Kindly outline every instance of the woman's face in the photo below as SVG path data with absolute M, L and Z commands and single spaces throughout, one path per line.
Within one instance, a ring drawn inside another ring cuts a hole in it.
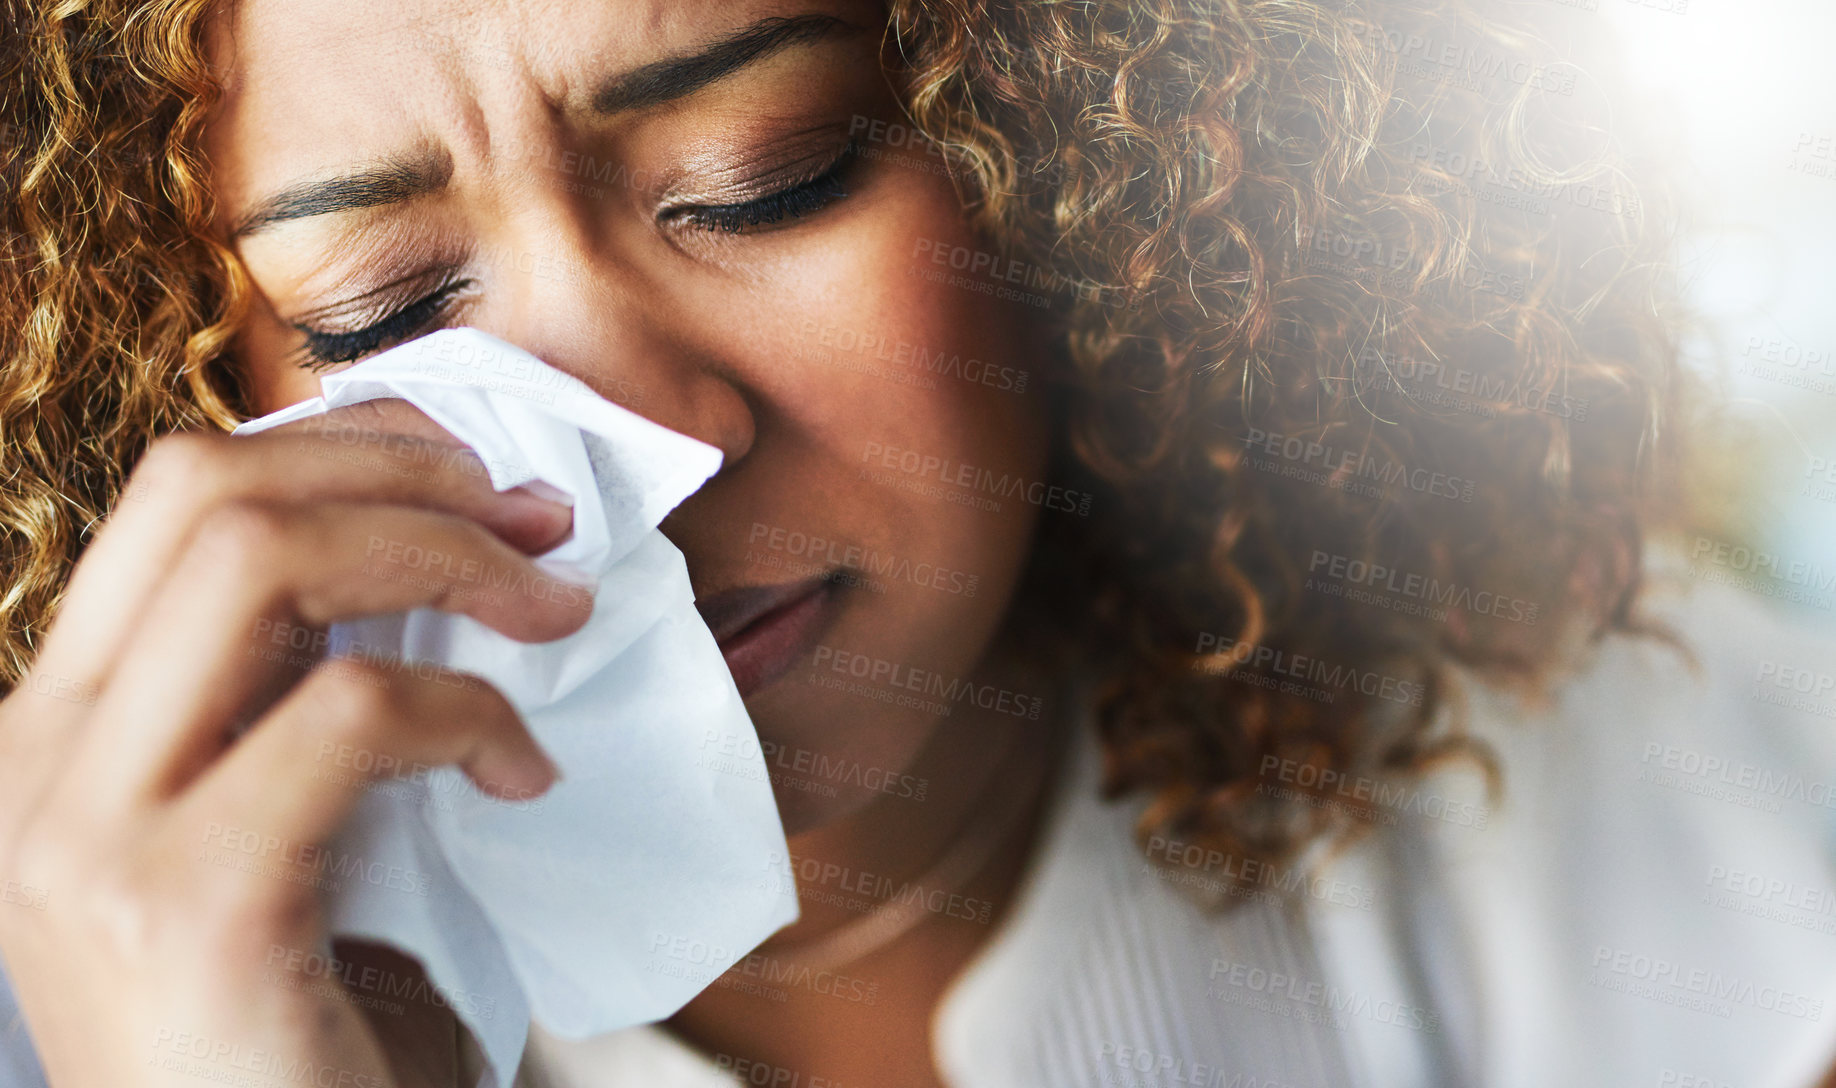
M 666 522 L 769 752 L 788 827 L 801 831 L 853 810 L 914 762 L 935 720 L 894 703 L 921 669 L 944 684 L 972 679 L 1007 604 L 1028 548 L 1036 507 L 986 481 L 1042 479 L 1047 441 L 1041 382 L 1018 376 L 1034 369 L 1032 311 L 977 290 L 933 256 L 985 249 L 968 230 L 939 160 L 884 136 L 899 107 L 880 55 L 884 17 L 877 5 L 825 0 L 244 0 L 213 29 L 212 56 L 229 83 L 206 137 L 224 232 L 241 254 L 260 294 L 240 351 L 261 412 L 317 395 L 319 374 L 438 326 L 472 325 L 511 341 L 640 413 L 722 449 L 723 471 Z

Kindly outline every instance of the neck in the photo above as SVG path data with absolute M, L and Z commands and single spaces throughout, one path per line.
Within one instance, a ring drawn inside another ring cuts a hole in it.
M 797 858 L 802 914 L 798 922 L 775 935 L 760 951 L 792 956 L 859 922 L 884 900 L 897 900 L 899 892 L 966 896 L 970 885 L 985 886 L 985 862 L 1035 821 L 1065 730 L 1055 714 L 1042 713 L 1038 720 L 971 706 L 939 720 L 933 735 L 907 773 L 928 784 L 923 800 L 885 795 L 850 816 L 791 838 L 792 855 Z M 1016 691 L 1045 693 L 1042 679 L 1021 668 L 995 663 L 978 674 L 977 682 Z M 910 928 L 918 929 L 949 921 L 932 911 Z M 822 875 L 817 880 L 804 880 L 813 871 Z
M 997 928 L 1035 846 L 1039 818 L 1068 741 L 1069 721 L 1050 702 L 1038 721 L 986 711 L 950 715 L 942 720 L 909 772 L 929 781 L 925 801 L 890 797 L 791 841 L 800 875 L 814 870 L 822 879 L 798 881 L 802 918 L 763 944 L 746 986 L 711 986 L 668 1022 L 673 1033 L 704 1052 L 764 1061 L 781 1069 L 816 1070 L 840 1083 L 877 1083 L 888 1069 L 904 1070 L 900 1083 L 933 1087 L 930 1023 L 948 987 Z M 1056 692 L 1040 678 L 1003 670 L 978 670 L 977 682 L 1004 680 L 1009 691 Z M 951 858 L 968 858 L 975 871 L 939 882 L 933 874 L 954 868 Z M 920 912 L 895 913 L 899 902 L 922 904 Z M 766 1000 L 756 992 L 766 982 L 777 991 Z

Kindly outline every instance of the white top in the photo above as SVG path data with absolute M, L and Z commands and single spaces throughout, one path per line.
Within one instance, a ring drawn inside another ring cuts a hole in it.
M 1102 803 L 1095 790 L 1095 745 L 1086 728 L 1012 912 L 944 999 L 932 1028 L 940 1066 L 952 1088 L 1370 1088 L 1420 1085 L 1806 1088 L 1836 1062 L 1836 645 L 1829 622 L 1797 623 L 1737 589 L 1705 586 L 1648 600 L 1693 646 L 1703 672 L 1695 677 L 1672 650 L 1653 640 L 1611 637 L 1544 711 L 1528 711 L 1470 685 L 1472 730 L 1493 744 L 1503 766 L 1504 793 L 1489 801 L 1475 772 L 1454 766 L 1382 796 L 1351 782 L 1346 804 L 1375 804 L 1394 821 L 1315 872 L 1300 909 L 1285 908 L 1272 888 L 1288 874 L 1264 872 L 1266 896 L 1209 916 L 1152 868 L 1129 835 L 1136 803 Z M 573 1043 L 534 1033 L 518 1088 L 725 1088 L 739 1082 L 656 1028 L 640 1028 Z M 22 1034 L 4 1035 L 11 1004 L 0 986 L 0 1086 L 37 1084 Z
M 1670 620 L 1703 666 L 1699 677 L 1662 642 L 1613 636 L 1540 713 L 1468 684 L 1472 731 L 1492 743 L 1503 767 L 1503 794 L 1489 801 L 1478 773 L 1455 765 L 1378 796 L 1373 785 L 1346 784 L 1346 805 L 1376 805 L 1392 823 L 1309 875 L 1263 871 L 1257 898 L 1210 916 L 1161 877 L 1130 839 L 1136 803 L 1105 803 L 1097 797 L 1095 743 L 1086 728 L 1013 911 L 945 997 L 932 1026 L 939 1067 L 952 1088 L 1370 1088 L 1419 1085 L 1807 1088 L 1836 1063 L 1836 626 L 1787 618 L 1736 589 L 1688 585 L 1651 591 L 1647 611 Z M 656 1028 L 640 1028 L 573 1043 L 534 1033 L 518 1088 L 725 1088 L 741 1082 Z M 1285 908 L 1275 887 L 1304 878 L 1304 908 Z

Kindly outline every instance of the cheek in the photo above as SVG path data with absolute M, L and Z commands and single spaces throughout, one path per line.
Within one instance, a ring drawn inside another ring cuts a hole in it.
M 265 415 L 321 394 L 319 374 L 290 362 L 297 345 L 298 335 L 277 317 L 264 299 L 257 294 L 248 320 L 236 339 L 236 356 L 245 362 L 241 374 L 247 385 L 254 415 Z
M 776 452 L 761 443 L 754 495 L 776 537 L 751 532 L 748 581 L 783 581 L 838 567 L 850 602 L 804 666 L 753 698 L 750 708 L 762 734 L 781 759 L 773 772 L 788 825 L 799 829 L 828 821 L 873 797 L 870 785 L 910 771 L 944 708 L 952 719 L 971 712 L 980 666 L 1009 603 L 1039 519 L 1067 516 L 1042 509 L 1049 434 L 1041 362 L 1032 349 L 1042 329 L 1038 310 L 979 289 L 929 260 L 931 252 L 984 249 L 963 224 L 954 192 L 913 172 L 890 183 L 896 192 L 800 269 L 795 288 L 777 291 L 773 304 L 770 372 L 752 383 L 769 397 L 764 412 L 781 421 Z M 829 781 L 794 768 L 829 767 Z

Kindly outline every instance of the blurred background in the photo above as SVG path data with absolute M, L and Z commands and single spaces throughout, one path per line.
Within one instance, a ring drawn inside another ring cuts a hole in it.
M 1836 418 L 1836 211 L 1836 5 L 1819 0 L 1534 0 L 1584 35 L 1591 20 L 1616 36 L 1628 70 L 1618 74 L 1631 91 L 1620 123 L 1652 133 L 1674 161 L 1687 213 L 1683 226 L 1683 269 L 1690 300 L 1704 320 L 1687 344 L 1692 363 L 1716 382 L 1719 443 L 1697 469 L 1730 484 L 1736 501 L 1724 511 L 1701 518 L 1703 534 L 1775 555 L 1779 572 L 1799 563 L 1808 582 L 1796 585 L 1821 603 L 1777 601 L 1830 623 L 1836 614 Z M 1777 582 L 1772 571 L 1753 574 Z

